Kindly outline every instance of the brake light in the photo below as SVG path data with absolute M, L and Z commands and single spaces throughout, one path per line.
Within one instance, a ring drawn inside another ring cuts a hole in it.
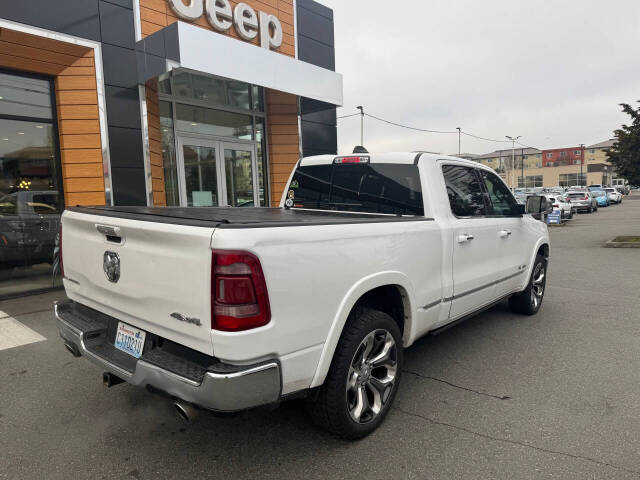
M 247 330 L 263 326 L 269 323 L 271 315 L 265 279 L 259 260 L 256 256 L 248 252 L 238 251 L 214 250 L 212 257 L 212 272 L 211 295 L 212 309 L 211 328 L 215 330 L 234 332 Z
M 590 198 L 586 195 L 581 199 L 583 200 L 587 200 Z
M 59 238 L 58 242 L 59 252 L 59 265 L 61 277 L 63 278 L 65 277 L 64 272 L 63 260 L 62 245 L 62 224 L 60 221 L 59 228 Z
M 370 159 L 370 157 L 366 156 L 349 156 L 347 157 L 338 157 L 334 159 L 334 164 L 352 164 L 369 163 Z

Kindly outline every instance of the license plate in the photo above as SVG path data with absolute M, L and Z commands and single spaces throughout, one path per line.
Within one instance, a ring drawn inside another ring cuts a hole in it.
M 129 354 L 136 358 L 140 358 L 142 354 L 145 340 L 146 332 L 131 326 L 120 321 L 116 332 L 115 343 L 116 348 Z

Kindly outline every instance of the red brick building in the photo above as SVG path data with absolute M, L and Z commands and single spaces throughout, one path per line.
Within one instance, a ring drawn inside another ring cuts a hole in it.
M 542 159 L 543 167 L 549 167 L 571 165 L 579 165 L 584 163 L 584 154 L 585 156 L 584 146 L 580 146 L 576 147 L 572 147 L 555 149 L 543 150 L 542 155 Z

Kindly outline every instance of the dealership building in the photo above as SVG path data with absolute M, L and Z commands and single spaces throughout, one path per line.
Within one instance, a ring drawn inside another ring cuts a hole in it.
M 0 297 L 49 288 L 59 283 L 52 260 L 59 216 L 64 206 L 85 205 L 213 206 L 277 205 L 292 168 L 301 156 L 337 152 L 336 107 L 342 104 L 342 76 L 335 72 L 333 11 L 312 0 L 248 0 L 243 3 L 226 0 L 24 0 L 0 2 Z

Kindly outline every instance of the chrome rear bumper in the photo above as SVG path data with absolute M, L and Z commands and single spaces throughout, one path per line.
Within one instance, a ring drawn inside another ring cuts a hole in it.
M 280 367 L 277 362 L 271 361 L 249 366 L 235 366 L 221 363 L 211 357 L 211 366 L 205 367 L 189 360 L 155 347 L 145 352 L 141 358 L 137 359 L 117 350 L 109 340 L 108 329 L 110 321 L 115 319 L 71 301 L 54 303 L 54 312 L 60 333 L 66 347 L 76 356 L 84 356 L 103 370 L 119 377 L 130 384 L 144 387 L 149 386 L 182 400 L 210 410 L 225 412 L 239 411 L 276 402 L 280 399 L 281 387 Z

